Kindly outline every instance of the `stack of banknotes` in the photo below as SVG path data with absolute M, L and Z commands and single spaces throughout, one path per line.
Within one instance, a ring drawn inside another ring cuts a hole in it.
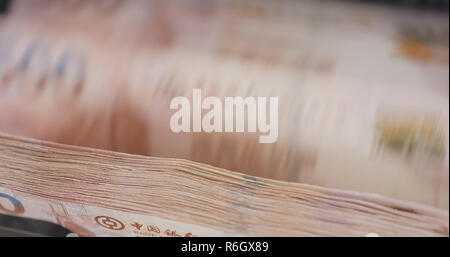
M 81 236 L 308 236 L 449 236 L 448 211 L 411 203 L 398 201 L 372 194 L 338 190 L 298 183 L 284 182 L 256 177 L 186 160 L 140 156 L 33 140 L 0 134 L 0 211 L 7 214 L 43 220 L 56 223 Z

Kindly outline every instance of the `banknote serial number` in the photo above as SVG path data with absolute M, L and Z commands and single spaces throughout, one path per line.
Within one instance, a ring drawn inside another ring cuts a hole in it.
M 216 251 L 235 252 L 267 252 L 269 249 L 269 242 L 236 242 L 226 241 L 224 245 L 223 244 L 207 243 L 195 243 L 188 241 L 187 243 L 183 243 L 181 249 L 182 252 L 207 252 L 208 254 L 212 254 Z

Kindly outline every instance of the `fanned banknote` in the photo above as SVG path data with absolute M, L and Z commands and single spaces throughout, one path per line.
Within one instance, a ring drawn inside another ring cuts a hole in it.
M 7 134 L 71 145 L 114 151 L 115 153 L 75 148 L 66 155 L 62 151 L 70 146 L 44 147 L 40 142 L 1 136 L 0 185 L 6 198 L 3 209 L 12 210 L 15 198 L 25 206 L 25 215 L 45 219 L 93 235 L 158 235 L 164 232 L 180 235 L 337 235 L 364 235 L 371 232 L 383 235 L 448 235 L 449 76 L 448 13 L 429 14 L 369 4 L 337 1 L 82 1 L 23 1 L 17 0 L 0 23 L 0 131 Z M 277 133 L 274 143 L 261 143 L 262 130 L 227 133 L 201 131 L 174 133 L 170 124 L 175 111 L 169 107 L 174 98 L 182 96 L 192 102 L 197 91 L 203 100 L 209 97 L 276 98 L 278 102 Z

